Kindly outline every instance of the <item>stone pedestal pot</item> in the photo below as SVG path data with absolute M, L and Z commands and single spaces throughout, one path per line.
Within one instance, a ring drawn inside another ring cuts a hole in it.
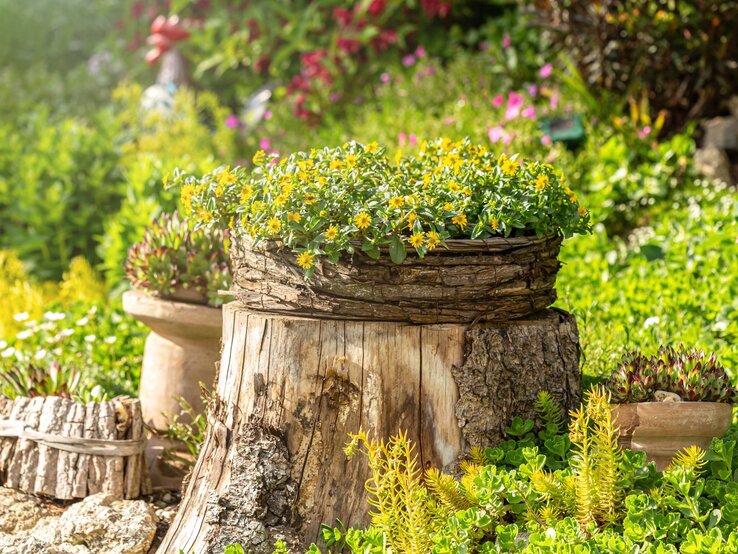
M 123 294 L 123 307 L 125 311 L 152 329 L 146 341 L 141 374 L 140 397 L 144 421 L 155 429 L 164 430 L 167 426 L 167 418 L 179 413 L 181 409 L 177 400 L 181 397 L 191 404 L 196 411 L 203 409 L 201 398 L 200 381 L 210 388 L 215 378 L 215 363 L 219 359 L 222 328 L 222 310 L 203 305 L 154 298 L 140 291 L 129 291 Z
M 645 452 L 649 461 L 654 461 L 658 469 L 662 470 L 669 464 L 676 453 L 687 447 L 695 445 L 707 451 L 713 438 L 722 436 L 728 431 L 732 421 L 732 405 L 723 403 L 701 402 L 643 402 L 613 406 L 613 418 L 620 429 L 620 446 L 633 450 Z

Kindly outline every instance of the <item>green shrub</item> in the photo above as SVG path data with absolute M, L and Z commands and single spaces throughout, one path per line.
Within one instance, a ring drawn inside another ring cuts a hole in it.
M 722 190 L 710 185 L 663 211 L 651 227 L 640 229 L 628 240 L 609 238 L 601 225 L 596 227 L 593 235 L 572 238 L 563 245 L 560 257 L 564 263 L 558 279 L 559 305 L 575 313 L 579 325 L 584 353 L 584 372 L 589 375 L 607 375 L 616 367 L 624 349 L 656 350 L 661 343 L 683 343 L 689 346 L 696 345 L 714 351 L 732 374 L 738 366 L 738 354 L 733 346 L 738 338 L 738 245 L 735 240 L 738 230 L 738 196 L 734 191 Z

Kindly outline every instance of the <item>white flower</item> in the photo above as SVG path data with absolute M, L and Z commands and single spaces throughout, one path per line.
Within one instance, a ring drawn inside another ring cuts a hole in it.
M 27 329 L 16 334 L 16 338 L 20 340 L 24 340 L 31 337 L 33 335 L 33 331 Z
M 62 337 L 68 337 L 74 334 L 74 330 L 72 329 L 64 329 L 58 334 Z
M 56 312 L 48 311 L 46 312 L 45 312 L 43 317 L 49 321 L 59 321 L 65 318 L 65 314 L 61 312 Z
M 91 343 L 95 341 L 96 339 L 96 335 L 92 334 L 85 336 L 84 339 L 86 342 Z
M 34 357 L 36 360 L 40 360 L 44 358 L 47 354 L 47 351 L 43 349 L 39 349 L 35 354 Z
M 104 339 L 105 343 L 110 344 L 111 344 L 115 343 L 116 339 L 116 337 L 114 336 L 109 336 Z
M 16 352 L 15 348 L 11 347 L 10 347 L 0 352 L 0 356 L 4 357 L 2 358 L 7 358 L 12 357 L 15 353 Z
M 75 322 L 75 325 L 79 326 L 83 326 L 88 324 L 89 320 L 86 316 L 80 319 Z
M 0 350 L 4 349 L 8 346 L 7 342 L 3 341 L 0 341 Z
M 61 356 L 63 352 L 62 348 L 60 347 L 57 348 L 52 351 L 52 353 L 56 356 Z
M 15 321 L 20 322 L 27 320 L 30 317 L 28 312 L 22 312 L 14 315 L 13 318 Z
M 657 316 L 654 316 L 647 318 L 644 323 L 644 329 L 647 329 L 654 325 L 658 324 L 660 322 L 660 318 Z

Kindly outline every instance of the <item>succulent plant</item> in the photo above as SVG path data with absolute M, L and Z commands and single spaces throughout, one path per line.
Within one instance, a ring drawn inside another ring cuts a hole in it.
M 627 352 L 623 357 L 620 365 L 606 381 L 606 385 L 612 396 L 612 402 L 625 403 L 641 402 L 653 400 L 656 391 L 664 391 L 678 394 L 685 401 L 696 401 L 738 403 L 738 389 L 734 387 L 724 367 L 720 365 L 714 353 L 707 355 L 704 351 L 679 345 L 679 347 L 661 346 L 655 355 L 647 357 L 638 352 Z
M 61 366 L 58 362 L 53 362 L 46 367 L 29 364 L 25 366 L 15 366 L 0 374 L 0 394 L 12 399 L 18 397 L 37 397 L 58 396 L 66 398 L 71 398 L 77 395 L 83 389 L 81 375 L 74 366 Z
M 145 233 L 144 239 L 130 248 L 125 265 L 126 278 L 137 288 L 143 289 L 156 296 L 219 306 L 224 302 L 218 291 L 230 288 L 232 282 L 227 254 L 228 242 L 228 232 L 217 229 L 195 229 L 192 223 L 175 213 L 171 215 L 165 214 L 154 220 Z

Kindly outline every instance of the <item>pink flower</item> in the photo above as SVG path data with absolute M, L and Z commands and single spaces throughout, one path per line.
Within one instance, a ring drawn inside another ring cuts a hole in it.
M 360 44 L 358 40 L 346 37 L 339 37 L 337 43 L 338 48 L 345 53 L 350 54 L 357 52 L 360 48 Z
M 552 64 L 548 63 L 541 67 L 540 72 L 540 74 L 541 78 L 545 79 L 549 77 L 550 77 L 553 72 L 553 68 Z
M 527 119 L 531 119 L 531 120 L 536 118 L 536 112 L 535 107 L 531 106 L 528 106 L 522 110 L 522 116 Z
M 232 129 L 239 127 L 240 122 L 238 118 L 235 114 L 231 114 L 226 118 L 225 122 L 225 126 Z
M 349 10 L 342 8 L 334 8 L 333 13 L 334 16 L 339 22 L 342 26 L 348 26 L 351 22 L 352 18 L 352 14 Z
M 541 141 L 540 141 L 542 145 L 551 145 L 552 143 L 552 138 L 548 135 L 544 135 L 541 139 Z
M 416 57 L 412 54 L 408 54 L 402 57 L 402 63 L 405 67 L 409 67 L 415 64 L 416 60 Z
M 260 139 L 259 146 L 260 149 L 266 151 L 270 149 L 271 147 L 271 143 L 269 138 L 265 137 L 264 137 Z
M 652 129 L 650 126 L 646 126 L 644 127 L 638 131 L 638 137 L 642 140 L 644 139 L 651 133 Z
M 512 142 L 515 137 L 515 134 L 510 133 L 506 133 L 504 137 L 503 135 L 502 141 L 503 145 L 507 146 Z
M 381 82 L 386 84 L 390 82 L 391 78 L 389 73 L 385 72 L 380 75 L 380 80 Z
M 504 103 L 504 99 L 503 95 L 498 95 L 493 98 L 492 102 L 492 106 L 496 108 L 499 108 Z
M 375 17 L 381 14 L 384 10 L 386 6 L 386 0 L 373 0 L 367 10 L 369 14 Z
M 559 100 L 559 98 L 558 93 L 555 92 L 551 95 L 550 100 L 550 105 L 551 109 L 556 110 L 558 106 Z
M 508 94 L 508 107 L 522 107 L 524 100 L 523 96 L 513 91 Z
M 504 35 L 503 39 L 502 40 L 502 47 L 505 49 L 509 48 L 511 45 L 512 44 L 511 39 L 509 35 Z
M 278 162 L 279 158 L 279 152 L 275 150 L 274 150 L 269 153 L 272 157 L 272 158 L 269 163 L 270 168 L 271 167 L 273 166 Z
M 418 139 L 417 135 L 414 133 L 410 133 L 408 137 L 408 142 L 410 146 L 413 146 L 417 145 Z
M 505 119 L 508 121 L 514 119 L 515 119 L 520 115 L 521 109 L 519 106 L 511 106 L 509 104 L 505 112 Z
M 449 126 L 455 124 L 456 121 L 455 118 L 451 117 L 447 117 L 442 120 L 442 122 L 443 124 Z
M 530 96 L 534 98 L 536 97 L 538 93 L 538 89 L 537 85 L 533 84 L 534 85 L 530 85 L 527 87 L 527 91 Z
M 425 58 L 427 55 L 427 53 L 423 46 L 419 46 L 416 48 L 415 55 L 419 58 Z
M 264 120 L 269 120 L 271 119 L 273 115 L 271 110 L 266 110 L 264 113 Z
M 499 126 L 494 126 L 489 129 L 488 133 L 488 137 L 491 143 L 496 143 L 500 141 L 504 141 L 509 138 L 509 133 L 506 132 L 503 127 Z

